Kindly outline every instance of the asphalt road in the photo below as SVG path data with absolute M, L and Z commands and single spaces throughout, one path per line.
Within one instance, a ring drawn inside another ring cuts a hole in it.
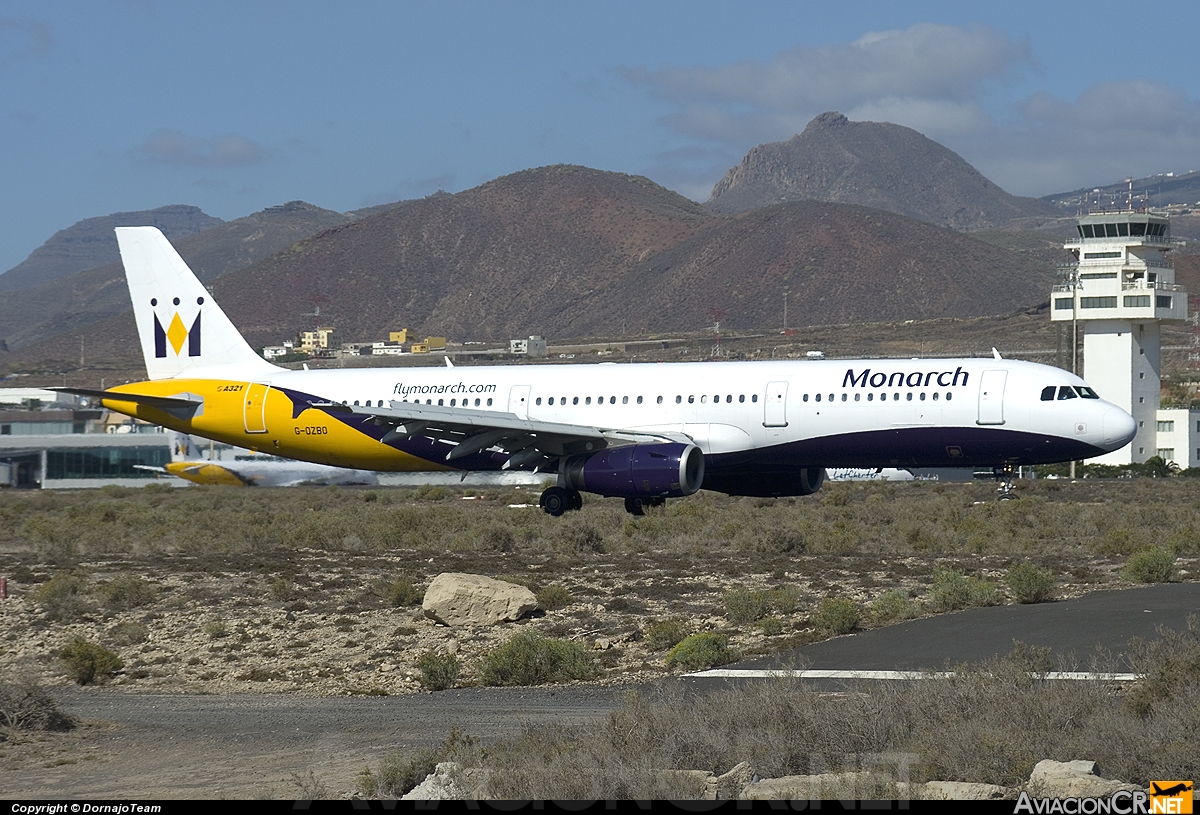
M 26 762 L 0 770 L 0 795 L 6 797 L 170 795 L 189 797 L 289 797 L 297 793 L 295 778 L 309 773 L 326 780 L 333 795 L 349 792 L 356 773 L 396 749 L 440 744 L 453 725 L 486 742 L 518 734 L 525 724 L 594 722 L 622 703 L 627 687 L 571 686 L 534 688 L 473 688 L 409 696 L 316 698 L 280 694 L 180 695 L 97 688 L 63 689 L 55 692 L 66 712 L 94 723 L 78 732 L 64 764 Z M 1158 626 L 1184 631 L 1188 616 L 1200 614 L 1200 582 L 1096 593 L 1079 599 L 1045 604 L 971 609 L 830 640 L 787 653 L 726 667 L 749 669 L 794 667 L 841 670 L 938 670 L 1007 653 L 1016 641 L 1047 647 L 1064 668 L 1085 667 L 1099 647 L 1121 661 L 1133 637 L 1155 638 Z M 683 679 L 696 691 L 726 686 L 730 680 Z

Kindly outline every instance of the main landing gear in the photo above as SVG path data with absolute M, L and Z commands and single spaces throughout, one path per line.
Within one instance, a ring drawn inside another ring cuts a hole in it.
M 643 516 L 646 507 L 657 507 L 665 505 L 665 499 L 661 497 L 644 498 L 628 497 L 624 499 L 625 508 L 628 513 L 635 516 Z
M 540 497 L 539 504 L 547 514 L 557 517 L 568 511 L 574 511 L 582 509 L 582 496 L 577 490 L 554 486 L 546 489 Z

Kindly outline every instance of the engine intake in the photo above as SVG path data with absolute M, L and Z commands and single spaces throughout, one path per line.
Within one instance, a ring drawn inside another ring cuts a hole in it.
M 704 455 L 695 444 L 671 443 L 633 445 L 607 449 L 584 456 L 574 456 L 567 459 L 562 469 L 566 487 L 610 497 L 640 498 L 659 497 L 679 497 L 693 494 L 701 488 L 705 472 Z

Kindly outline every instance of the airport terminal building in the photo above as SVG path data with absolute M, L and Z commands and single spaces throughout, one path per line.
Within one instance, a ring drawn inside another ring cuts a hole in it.
M 162 429 L 105 410 L 81 407 L 74 397 L 40 389 L 0 389 L 0 488 L 67 488 L 96 487 L 112 484 L 139 486 L 154 478 L 154 474 L 135 469 L 134 465 L 162 466 L 171 459 L 171 439 Z

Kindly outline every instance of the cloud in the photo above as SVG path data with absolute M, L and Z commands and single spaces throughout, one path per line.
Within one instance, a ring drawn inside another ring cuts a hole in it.
M 0 67 L 9 64 L 24 56 L 39 56 L 49 52 L 54 42 L 50 26 L 36 20 L 20 20 L 9 17 L 0 17 Z
M 664 122 L 679 132 L 708 140 L 743 142 L 746 138 L 781 139 L 799 131 L 815 115 L 826 110 L 884 110 L 898 123 L 958 131 L 985 118 L 976 101 L 981 83 L 1035 63 L 1027 45 L 1015 41 L 996 29 L 980 26 L 969 29 L 923 22 L 905 30 L 867 33 L 854 42 L 819 47 L 800 45 L 782 52 L 767 61 L 744 61 L 717 67 L 669 67 L 653 71 L 641 67 L 621 70 L 627 81 L 644 86 L 680 108 Z
M 261 163 L 267 159 L 267 150 L 241 135 L 231 134 L 209 138 L 191 136 L 178 131 L 162 129 L 153 134 L 137 151 L 141 155 L 162 163 L 179 166 L 222 168 Z
M 1043 195 L 1123 178 L 1194 167 L 1200 154 L 1200 105 L 1181 90 L 1156 79 L 1142 78 L 1096 84 L 1071 101 L 1042 91 L 1005 107 L 993 101 L 986 111 L 982 102 L 997 84 L 1039 66 L 1028 45 L 986 25 L 969 28 L 924 23 L 902 30 L 868 33 L 852 42 L 823 46 L 796 45 L 764 61 L 742 61 L 714 67 L 625 68 L 620 71 L 627 81 L 645 88 L 671 106 L 659 123 L 691 143 L 741 154 L 757 144 L 788 139 L 822 111 L 837 110 L 857 121 L 886 121 L 910 127 L 953 149 L 1003 188 L 1021 195 Z M 702 164 L 663 153 L 646 172 L 690 196 L 717 181 L 738 157 L 719 170 L 706 171 Z
M 1019 120 L 983 140 L 968 140 L 961 146 L 980 170 L 1010 191 L 1042 195 L 1168 171 L 1184 171 L 1195 168 L 1200 154 L 1200 105 L 1183 91 L 1154 79 L 1137 79 L 1092 85 L 1075 100 L 1061 99 L 1043 91 L 1034 94 L 1018 107 Z

